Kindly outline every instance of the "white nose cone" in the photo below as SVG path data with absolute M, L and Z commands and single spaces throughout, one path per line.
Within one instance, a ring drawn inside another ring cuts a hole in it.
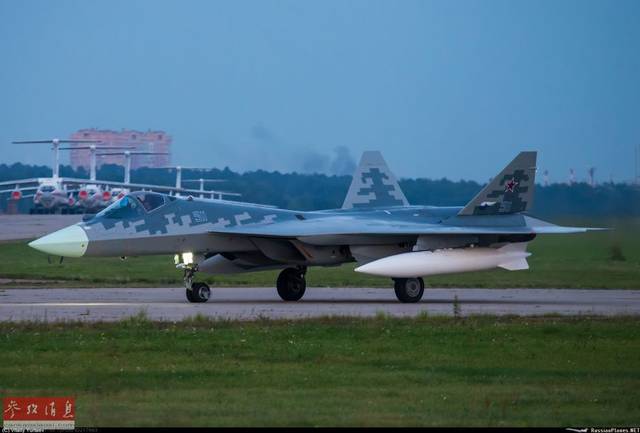
M 85 231 L 79 225 L 73 225 L 57 231 L 35 240 L 27 244 L 31 247 L 42 252 L 53 255 L 69 257 L 80 257 L 85 254 L 89 241 Z

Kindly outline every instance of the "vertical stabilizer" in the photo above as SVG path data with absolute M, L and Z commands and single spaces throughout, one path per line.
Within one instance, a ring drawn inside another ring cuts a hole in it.
M 368 151 L 363 153 L 360 163 L 353 176 L 352 182 L 342 207 L 344 209 L 401 206 L 407 206 L 408 202 L 399 185 L 394 175 L 389 169 L 380 152 L 376 151 Z
M 497 215 L 523 212 L 532 209 L 535 184 L 535 177 L 537 153 L 533 151 L 526 151 L 521 153 L 484 188 L 460 211 L 458 215 Z

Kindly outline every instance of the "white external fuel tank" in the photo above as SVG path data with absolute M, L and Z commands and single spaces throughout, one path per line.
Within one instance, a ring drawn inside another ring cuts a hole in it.
M 526 252 L 527 242 L 508 244 L 500 248 L 480 247 L 474 247 L 428 251 L 418 251 L 403 253 L 382 258 L 358 267 L 354 271 L 368 274 L 396 278 L 411 278 L 442 274 L 487 270 L 499 267 L 509 270 L 520 270 L 529 268 L 526 258 L 532 254 Z

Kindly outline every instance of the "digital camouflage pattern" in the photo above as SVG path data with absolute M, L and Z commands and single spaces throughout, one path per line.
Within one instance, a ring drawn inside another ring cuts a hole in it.
M 351 185 L 344 202 L 343 209 L 360 208 L 391 207 L 396 206 L 408 206 L 408 202 L 395 177 L 386 164 L 380 152 L 369 151 L 364 153 L 361 159 L 359 166 L 354 175 Z
M 521 152 L 510 164 L 471 200 L 469 204 L 460 211 L 459 215 L 500 215 L 524 212 L 532 208 L 535 183 L 536 159 L 536 152 Z

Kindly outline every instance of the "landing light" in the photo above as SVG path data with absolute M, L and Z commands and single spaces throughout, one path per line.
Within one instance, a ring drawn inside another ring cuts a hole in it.
M 193 264 L 193 253 L 189 252 L 184 252 L 186 253 L 182 253 L 182 260 L 184 264 L 189 265 L 189 264 Z
M 174 256 L 174 262 L 178 267 L 183 268 L 185 264 L 186 265 L 192 265 L 194 262 L 194 254 L 191 252 L 184 252 L 186 253 L 176 254 Z

